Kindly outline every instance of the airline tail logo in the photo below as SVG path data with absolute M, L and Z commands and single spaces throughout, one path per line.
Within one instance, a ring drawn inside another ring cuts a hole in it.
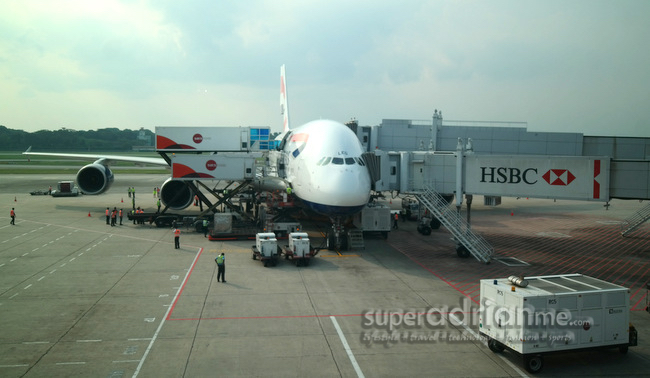
M 281 90 L 280 99 L 281 113 L 283 116 L 283 132 L 289 130 L 289 123 L 288 104 L 287 91 L 286 80 L 285 67 L 283 64 L 281 67 Z

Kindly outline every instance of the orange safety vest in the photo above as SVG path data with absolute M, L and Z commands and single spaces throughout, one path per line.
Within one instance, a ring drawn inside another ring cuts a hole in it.
M 122 217 L 123 215 L 122 208 L 119 212 L 119 216 Z
M 179 237 L 181 232 L 180 229 L 175 229 L 174 232 L 175 237 Z
M 107 210 L 105 212 L 107 217 L 109 214 L 109 209 L 105 209 Z
M 396 220 L 400 219 L 398 217 L 398 213 L 395 213 L 394 215 L 394 219 Z
M 13 217 L 15 216 L 15 214 L 14 210 L 11 210 L 10 212 L 10 216 Z

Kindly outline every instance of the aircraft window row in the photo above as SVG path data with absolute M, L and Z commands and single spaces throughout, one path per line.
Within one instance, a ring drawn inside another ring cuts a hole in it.
M 317 165 L 324 166 L 329 164 L 340 165 L 352 165 L 357 164 L 365 167 L 365 163 L 362 158 L 352 157 L 345 158 L 337 157 L 323 157 L 318 161 Z

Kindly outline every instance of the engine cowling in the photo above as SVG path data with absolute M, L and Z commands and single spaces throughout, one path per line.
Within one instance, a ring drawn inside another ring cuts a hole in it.
M 102 164 L 94 163 L 82 167 L 78 172 L 76 177 L 77 185 L 84 194 L 93 195 L 101 194 L 110 188 L 114 180 L 114 175 L 108 166 Z
M 190 188 L 184 181 L 169 178 L 161 185 L 160 195 L 162 203 L 169 208 L 173 210 L 181 210 L 187 208 L 193 202 L 194 194 Z

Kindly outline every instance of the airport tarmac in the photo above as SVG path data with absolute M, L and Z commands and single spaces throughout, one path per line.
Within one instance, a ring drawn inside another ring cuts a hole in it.
M 56 175 L 0 175 L 0 199 L 6 222 L 0 230 L 0 377 L 136 376 L 153 377 L 240 376 L 439 376 L 494 377 L 527 375 L 518 357 L 510 353 L 494 354 L 477 335 L 477 280 L 523 273 L 527 275 L 577 272 L 604 278 L 631 288 L 631 320 L 639 332 L 639 344 L 624 355 L 615 350 L 569 353 L 546 357 L 542 376 L 647 376 L 650 372 L 650 313 L 645 311 L 650 253 L 650 225 L 644 225 L 628 238 L 617 237 L 618 223 L 646 204 L 635 201 L 614 201 L 608 211 L 599 203 L 504 198 L 504 205 L 492 208 L 475 203 L 472 208 L 473 227 L 495 246 L 498 256 L 519 259 L 528 265 L 515 266 L 496 261 L 488 265 L 457 257 L 449 234 L 441 229 L 426 237 L 415 232 L 415 222 L 404 222 L 386 239 L 368 238 L 364 250 L 336 253 L 323 250 L 308 267 L 297 267 L 284 259 L 276 267 L 266 268 L 250 257 L 252 241 L 212 242 L 197 233 L 183 229 L 180 249 L 174 249 L 172 230 L 127 222 L 115 228 L 105 224 L 105 207 L 128 208 L 127 186 L 136 186 L 138 205 L 154 209 L 153 188 L 163 183 L 165 175 L 119 175 L 106 195 L 57 198 L 27 194 L 75 177 Z M 226 283 L 216 282 L 215 256 L 225 251 L 227 259 Z M 10 208 L 16 207 L 16 226 L 8 225 Z M 401 317 L 401 325 L 389 326 Z M 404 314 L 414 314 L 405 323 Z

